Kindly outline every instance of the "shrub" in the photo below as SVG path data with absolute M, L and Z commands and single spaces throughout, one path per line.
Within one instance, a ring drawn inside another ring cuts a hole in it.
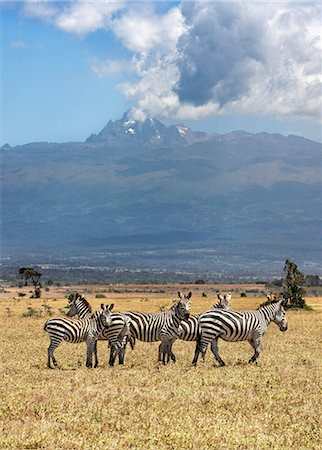
M 44 314 L 43 311 L 40 310 L 32 307 L 28 307 L 27 311 L 22 314 L 23 317 L 43 317 Z

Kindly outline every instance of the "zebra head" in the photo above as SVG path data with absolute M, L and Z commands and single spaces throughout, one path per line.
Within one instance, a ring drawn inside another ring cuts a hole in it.
M 114 304 L 109 305 L 101 304 L 101 319 L 104 327 L 108 327 L 111 325 L 112 321 L 112 317 L 111 316 L 113 307 L 114 309 Z
M 275 317 L 272 322 L 276 323 L 279 327 L 280 331 L 284 332 L 285 331 L 287 330 L 288 326 L 286 318 L 284 306 L 286 306 L 287 300 L 288 299 L 280 299 L 276 304 L 276 308 Z
M 230 292 L 227 294 L 223 295 L 220 293 L 217 294 L 218 302 L 212 306 L 215 308 L 224 309 L 230 309 L 231 292 L 230 294 Z
M 67 312 L 67 316 L 70 317 L 72 317 L 79 314 L 77 301 L 81 299 L 85 300 L 84 296 L 79 294 L 76 292 L 71 294 L 68 297 L 68 304 L 70 308 L 71 309 Z
M 191 303 L 190 299 L 192 295 L 190 291 L 187 295 L 180 293 L 182 292 L 178 292 L 179 300 L 174 307 L 176 315 L 180 320 L 184 319 L 188 319 L 190 315 L 190 309 Z

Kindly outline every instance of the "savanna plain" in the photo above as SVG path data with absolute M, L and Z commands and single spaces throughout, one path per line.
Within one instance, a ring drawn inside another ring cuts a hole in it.
M 51 370 L 46 368 L 49 337 L 43 330 L 44 323 L 51 315 L 60 316 L 66 313 L 67 300 L 63 297 L 67 290 L 79 290 L 96 309 L 101 303 L 115 303 L 115 311 L 130 310 L 156 312 L 171 306 L 178 290 L 193 293 L 191 314 L 196 314 L 206 310 L 216 301 L 216 290 L 232 291 L 232 308 L 237 309 L 256 309 L 265 299 L 264 295 L 241 298 L 235 286 L 151 286 L 125 286 L 114 289 L 102 286 L 52 287 L 44 293 L 42 299 L 29 299 L 29 288 L 18 289 L 3 287 L 0 296 L 1 357 L 0 362 L 0 412 L 1 418 L 0 449 L 8 449 L 189 449 L 317 449 L 322 447 L 320 431 L 321 403 L 321 346 L 321 321 L 322 297 L 309 297 L 305 299 L 313 311 L 287 311 L 289 329 L 282 334 L 276 325 L 271 324 L 264 338 L 261 361 L 258 367 L 247 363 L 253 351 L 248 343 L 228 343 L 220 341 L 219 350 L 227 365 L 221 369 L 215 366 L 213 355 L 208 350 L 205 363 L 200 362 L 197 368 L 191 365 L 195 344 L 178 340 L 173 346 L 178 361 L 161 367 L 157 363 L 157 344 L 137 342 L 134 350 L 127 349 L 125 366 L 108 367 L 108 342 L 99 342 L 98 348 L 100 364 L 98 369 L 85 369 L 86 344 L 62 343 L 55 353 L 61 370 Z M 248 287 L 239 286 L 243 291 Z

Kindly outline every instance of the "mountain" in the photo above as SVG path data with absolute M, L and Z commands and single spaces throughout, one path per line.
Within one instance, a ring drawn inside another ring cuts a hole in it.
M 133 147 L 141 146 L 156 147 L 177 147 L 208 139 L 208 134 L 201 132 L 194 132 L 189 128 L 183 125 L 177 125 L 166 126 L 158 120 L 153 118 L 147 118 L 143 121 L 138 121 L 133 119 L 129 111 L 123 114 L 123 118 L 114 122 L 110 120 L 102 130 L 97 134 L 92 134 L 85 142 L 92 143 L 101 143 L 118 146 L 127 145 Z
M 86 142 L 54 143 L 33 143 L 12 147 L 7 145 L 1 148 L 2 204 L 1 217 L 2 257 L 26 258 L 34 254 L 48 256 L 85 258 L 93 263 L 129 265 L 135 267 L 163 267 L 180 270 L 215 271 L 228 274 L 279 273 L 286 258 L 293 258 L 309 272 L 321 270 L 321 248 L 320 237 L 321 215 L 321 144 L 301 137 L 264 133 L 253 134 L 241 131 L 220 135 L 194 132 L 183 124 L 168 126 L 151 117 L 142 122 L 133 121 L 127 112 L 120 121 L 108 122 L 101 132 L 88 138 Z

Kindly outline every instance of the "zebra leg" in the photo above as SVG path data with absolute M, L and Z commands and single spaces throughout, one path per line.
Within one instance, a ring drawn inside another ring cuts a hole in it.
M 254 355 L 250 358 L 249 363 L 253 363 L 258 364 L 260 356 L 260 352 L 261 338 L 260 336 L 256 336 L 252 339 L 251 339 L 248 341 L 253 348 L 254 350 Z
M 208 343 L 203 341 L 201 341 L 203 340 L 199 337 L 196 342 L 196 347 L 194 357 L 192 363 L 195 366 L 197 366 L 197 364 L 199 356 L 200 353 L 205 354 L 207 347 Z
M 94 360 L 95 358 L 94 368 L 97 368 L 98 366 L 98 362 L 97 347 L 97 340 L 95 341 L 94 354 Z
M 219 355 L 218 350 L 218 338 L 217 338 L 211 342 L 211 350 L 220 366 L 225 366 L 225 362 L 223 361 Z
M 122 347 L 119 352 L 118 355 L 119 366 L 120 365 L 124 365 L 125 352 L 126 348 L 122 346 Z
M 89 337 L 87 340 L 87 348 L 86 367 L 88 368 L 92 368 L 92 360 L 93 352 L 95 352 L 96 339 L 92 337 Z
M 110 352 L 109 364 L 112 368 L 113 367 L 116 359 L 117 353 L 116 354 L 116 349 L 114 345 L 111 345 Z
M 120 344 L 120 348 L 118 354 L 119 365 L 124 365 L 125 354 L 126 350 L 127 343 L 130 338 L 131 337 L 127 336 L 128 335 L 124 336 L 122 341 Z
M 163 364 L 164 366 L 168 361 L 169 363 L 170 356 L 170 352 L 169 345 L 167 341 L 161 341 L 158 352 L 158 362 Z
M 50 337 L 50 344 L 48 348 L 48 354 L 47 367 L 52 369 L 51 362 L 52 361 L 55 367 L 55 368 L 59 368 L 58 364 L 53 354 L 55 349 L 58 347 L 61 342 L 62 342 L 63 338 L 59 339 L 59 338 Z
M 202 358 L 202 362 L 205 362 L 206 351 L 207 351 L 208 346 L 202 350 L 201 353 Z
M 200 352 L 201 352 L 201 342 L 199 338 L 196 342 L 196 347 L 194 357 L 192 363 L 195 366 L 197 366 L 197 364 Z
M 164 366 L 165 364 L 165 359 L 164 346 L 162 342 L 161 342 L 158 349 L 158 362 L 163 364 Z
M 168 359 L 168 363 L 170 358 L 171 358 L 171 359 L 174 363 L 176 362 L 176 358 L 173 352 L 172 353 L 172 348 L 174 341 L 172 341 L 169 346 Z

